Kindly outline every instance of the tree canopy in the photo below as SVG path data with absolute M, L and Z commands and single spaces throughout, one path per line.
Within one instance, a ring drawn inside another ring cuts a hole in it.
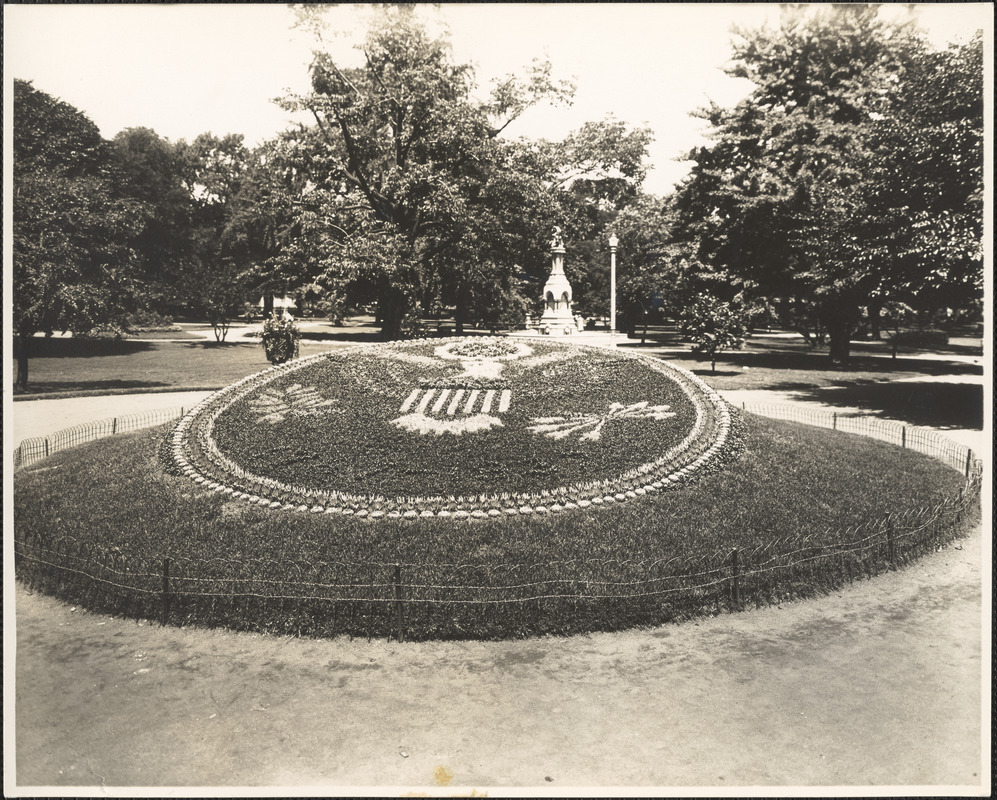
M 710 125 L 713 142 L 688 154 L 694 170 L 673 195 L 659 198 L 642 193 L 652 131 L 609 117 L 587 123 L 560 141 L 514 138 L 516 119 L 535 103 L 570 103 L 574 88 L 541 59 L 497 82 L 482 100 L 470 65 L 456 62 L 447 36 L 434 34 L 410 5 L 375 7 L 358 66 L 346 66 L 319 45 L 310 67 L 311 91 L 277 101 L 309 119 L 250 150 L 238 133 L 171 142 L 145 127 L 127 128 L 107 142 L 85 114 L 21 80 L 14 81 L 14 326 L 19 338 L 19 384 L 26 382 L 28 341 L 37 332 L 86 331 L 140 306 L 205 315 L 222 338 L 229 322 L 251 296 L 291 293 L 336 309 L 373 304 L 386 339 L 414 334 L 421 318 L 454 311 L 456 325 L 518 326 L 540 304 L 540 288 L 548 273 L 550 228 L 563 228 L 576 310 L 589 316 L 609 313 L 608 234 L 620 236 L 619 307 L 626 329 L 658 310 L 683 319 L 685 309 L 726 304 L 749 320 L 763 309 L 808 332 L 827 331 L 833 361 L 846 364 L 856 324 L 904 309 L 926 320 L 948 308 L 971 309 L 981 303 L 983 278 L 983 35 L 940 51 L 930 47 L 911 21 L 887 22 L 872 5 L 785 6 L 778 27 L 737 31 L 728 74 L 752 81 L 754 91 L 731 109 L 712 104 L 696 113 Z M 322 6 L 300 6 L 301 25 L 318 30 Z
M 94 124 L 77 109 L 38 90 L 28 81 L 14 80 L 13 328 L 17 338 L 18 364 L 16 385 L 22 389 L 27 385 L 30 341 L 35 333 L 61 331 L 85 332 L 100 324 L 116 320 L 129 306 L 134 289 L 135 252 L 132 244 L 140 229 L 139 210 L 130 199 L 117 197 L 112 179 L 111 149 Z
M 391 339 L 409 332 L 417 318 L 444 306 L 455 306 L 458 330 L 472 315 L 497 325 L 521 315 L 528 302 L 520 290 L 524 281 L 542 281 L 548 269 L 547 244 L 553 223 L 577 232 L 576 242 L 592 230 L 592 208 L 617 205 L 637 194 L 642 177 L 649 133 L 610 119 L 589 124 L 562 143 L 508 138 L 509 127 L 524 110 L 539 102 L 566 102 L 573 87 L 552 77 L 550 63 L 536 61 L 522 74 L 497 81 L 487 101 L 475 100 L 472 68 L 454 61 L 448 39 L 431 35 L 409 8 L 383 8 L 363 45 L 363 67 L 341 67 L 328 53 L 317 51 L 311 68 L 312 92 L 283 99 L 286 109 L 309 112 L 315 122 L 281 136 L 266 164 L 280 209 L 273 237 L 297 249 L 292 264 L 271 253 L 260 271 L 274 282 L 376 301 L 384 335 Z M 260 203 L 243 203 L 247 228 L 267 225 L 253 210 L 265 213 Z
M 953 100 L 960 123 L 954 127 L 932 120 L 949 112 L 934 108 L 929 98 L 952 80 L 962 87 L 955 97 L 975 97 L 982 75 L 973 68 L 937 70 L 931 63 L 938 61 L 910 22 L 884 22 L 875 6 L 825 6 L 815 11 L 786 7 L 778 30 L 740 31 L 729 74 L 750 79 L 756 88 L 732 110 L 711 106 L 701 112 L 713 129 L 715 143 L 689 154 L 697 165 L 678 193 L 683 235 L 698 242 L 698 258 L 738 277 L 755 295 L 776 300 L 823 325 L 830 335 L 832 361 L 847 363 L 850 338 L 863 308 L 876 298 L 915 294 L 926 287 L 924 255 L 944 264 L 934 271 L 951 289 L 950 276 L 970 285 L 981 264 L 971 255 L 978 250 L 979 207 L 973 205 L 982 163 L 974 131 L 982 132 L 982 112 L 972 104 Z M 919 208 L 905 200 L 918 181 L 933 181 L 930 208 Z M 946 166 L 964 164 L 956 178 L 946 175 Z M 911 164 L 909 149 L 920 150 L 920 158 Z M 923 170 L 939 158 L 941 169 Z M 975 63 L 964 52 L 961 64 Z

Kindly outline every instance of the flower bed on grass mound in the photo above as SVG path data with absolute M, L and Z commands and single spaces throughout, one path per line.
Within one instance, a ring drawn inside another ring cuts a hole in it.
M 656 624 L 818 594 L 897 565 L 944 544 L 979 519 L 979 482 L 927 456 L 859 436 L 748 415 L 744 415 L 744 453 L 735 469 L 703 475 L 700 480 L 599 508 L 593 506 L 549 514 L 468 521 L 437 517 L 411 520 L 271 511 L 164 472 L 157 452 L 171 437 L 167 426 L 94 442 L 58 453 L 14 475 L 14 548 L 16 576 L 30 587 L 97 611 L 166 621 L 282 634 L 384 636 L 424 639 L 503 638 L 617 629 Z
M 369 517 L 510 517 L 616 503 L 675 486 L 728 465 L 740 452 L 739 426 L 727 403 L 695 376 L 658 360 L 599 347 L 484 337 L 418 341 L 352 348 L 301 359 L 251 376 L 209 397 L 178 423 L 164 456 L 172 469 L 223 494 L 267 508 Z

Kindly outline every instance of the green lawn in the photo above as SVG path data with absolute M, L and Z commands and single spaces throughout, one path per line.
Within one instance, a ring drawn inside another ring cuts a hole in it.
M 77 396 L 115 393 L 218 389 L 270 366 L 259 343 L 219 343 L 201 340 L 182 342 L 147 340 L 110 340 L 38 339 L 33 343 L 34 355 L 29 362 L 29 392 L 16 396 L 23 399 L 53 396 Z M 345 345 L 335 342 L 314 342 L 305 340 L 301 342 L 300 355 L 305 356 Z
M 802 398 L 844 406 L 856 406 L 914 423 L 982 429 L 983 394 L 981 385 L 944 383 L 944 377 L 983 375 L 982 355 L 972 364 L 955 357 L 975 356 L 980 346 L 980 339 L 954 340 L 935 360 L 917 359 L 909 352 L 892 359 L 886 342 L 855 343 L 851 369 L 832 368 L 824 352 L 810 350 L 799 340 L 759 336 L 747 342 L 743 350 L 722 354 L 713 373 L 708 362 L 695 355 L 673 334 L 661 331 L 650 337 L 643 348 L 639 339 L 625 340 L 620 347 L 662 352 L 664 358 L 698 374 L 711 386 L 719 390 L 764 389 L 798 393 Z M 69 339 L 35 339 L 28 392 L 18 399 L 115 393 L 218 389 L 270 365 L 258 343 L 170 342 L 152 340 L 88 341 Z M 326 326 L 301 341 L 301 356 L 377 340 L 376 330 L 369 325 L 338 328 Z

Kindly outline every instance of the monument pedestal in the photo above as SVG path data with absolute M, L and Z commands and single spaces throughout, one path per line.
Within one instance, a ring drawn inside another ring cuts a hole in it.
M 552 268 L 551 273 L 544 287 L 544 310 L 536 329 L 541 335 L 560 336 L 574 335 L 579 329 L 571 308 L 572 302 L 572 289 L 564 272 L 564 259 L 565 249 L 560 238 L 560 230 L 555 228 L 551 249 L 552 257 Z

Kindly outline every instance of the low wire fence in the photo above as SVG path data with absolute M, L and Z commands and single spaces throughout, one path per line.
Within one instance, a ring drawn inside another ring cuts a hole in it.
M 945 544 L 978 520 L 983 467 L 971 450 L 933 431 L 880 420 L 790 406 L 746 406 L 745 411 L 879 438 L 933 456 L 965 473 L 959 493 L 933 506 L 909 509 L 844 530 L 813 531 L 774 539 L 756 547 L 648 560 L 589 559 L 537 564 L 447 564 L 227 559 L 194 560 L 181 557 L 137 558 L 120 550 L 67 537 L 15 536 L 15 568 L 28 586 L 100 611 L 176 624 L 195 624 L 284 634 L 406 639 L 487 638 L 616 629 L 681 620 L 827 592 L 855 580 L 895 568 Z M 127 423 L 136 428 L 175 418 L 172 409 L 161 418 L 142 414 Z M 121 417 L 113 431 L 123 431 Z
M 908 425 L 863 414 L 835 412 L 820 408 L 812 408 L 791 404 L 742 403 L 742 410 L 765 417 L 803 423 L 812 426 L 852 433 L 883 441 L 933 457 L 962 472 L 967 479 L 971 476 L 973 469 L 982 470 L 982 464 L 970 447 L 955 442 L 934 429 Z
M 32 464 L 54 453 L 64 449 L 120 433 L 130 432 L 175 420 L 184 415 L 185 407 L 175 407 L 119 416 L 85 423 L 42 437 L 35 437 L 22 440 L 14 451 L 13 464 L 15 469 Z

